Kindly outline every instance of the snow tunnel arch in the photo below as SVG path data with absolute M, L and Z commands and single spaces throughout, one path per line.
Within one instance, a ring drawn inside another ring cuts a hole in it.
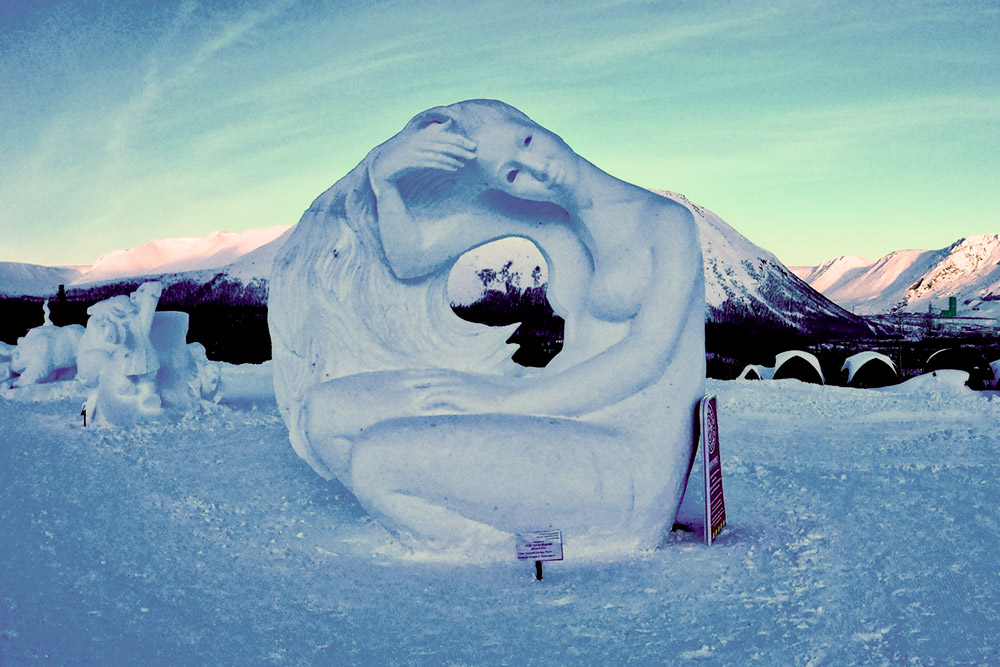
M 825 380 L 819 362 L 813 354 L 797 350 L 792 350 L 777 354 L 772 379 L 776 380 L 783 379 L 797 379 L 804 382 L 825 385 Z

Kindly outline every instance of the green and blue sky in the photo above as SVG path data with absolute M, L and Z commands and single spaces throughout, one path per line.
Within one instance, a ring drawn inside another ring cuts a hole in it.
M 875 257 L 895 249 L 944 247 L 962 235 L 1000 232 L 1000 3 L 994 0 L 844 2 L 840 0 L 523 2 L 351 1 L 61 1 L 3 0 L 0 4 L 0 260 L 55 264 L 90 264 L 102 253 L 159 238 L 294 223 L 311 200 L 424 108 L 476 97 L 502 98 L 564 138 L 578 153 L 616 176 L 643 186 L 683 192 L 789 264 L 812 264 L 844 253 Z

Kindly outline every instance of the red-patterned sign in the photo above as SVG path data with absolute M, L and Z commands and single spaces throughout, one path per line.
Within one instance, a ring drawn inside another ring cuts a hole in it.
M 722 479 L 722 471 L 719 442 L 716 395 L 704 396 L 701 402 L 701 443 L 705 488 L 705 541 L 709 546 L 726 524 L 726 513 Z

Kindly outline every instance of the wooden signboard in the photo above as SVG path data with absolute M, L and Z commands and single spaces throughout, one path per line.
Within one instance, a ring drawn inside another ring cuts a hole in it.
M 701 428 L 701 444 L 705 490 L 705 542 L 710 545 L 726 524 L 726 513 L 722 479 L 721 458 L 719 448 L 718 421 L 716 396 L 712 394 L 704 397 L 700 404 Z

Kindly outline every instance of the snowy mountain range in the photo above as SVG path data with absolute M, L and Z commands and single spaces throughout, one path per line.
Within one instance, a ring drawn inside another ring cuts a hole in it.
M 289 226 L 282 225 L 249 230 L 243 233 L 216 231 L 204 237 L 167 238 L 152 241 L 134 248 L 113 251 L 103 255 L 91 266 L 54 267 L 12 262 L 0 262 L 0 294 L 15 296 L 49 296 L 55 294 L 60 284 L 70 288 L 150 276 L 179 277 L 189 274 L 215 273 L 225 266 L 225 273 L 246 283 L 256 278 L 267 278 L 275 253 L 281 245 L 271 243 L 289 230 Z
M 790 267 L 794 273 L 836 303 L 859 314 L 872 314 L 894 312 L 927 312 L 929 308 L 939 311 L 948 308 L 950 297 L 956 297 L 958 316 L 1000 317 L 1000 234 L 984 234 L 960 239 L 950 246 L 939 250 L 904 250 L 891 253 L 876 261 L 850 256 L 835 258 L 814 267 L 802 266 Z
M 194 284 L 219 283 L 265 286 L 275 254 L 291 228 L 286 226 L 275 226 L 241 233 L 214 232 L 206 237 L 160 239 L 135 248 L 107 253 L 90 267 L 47 267 L 7 262 L 0 264 L 0 294 L 40 296 L 53 295 L 61 283 L 69 289 L 153 276 L 167 284 L 186 282 Z M 868 330 L 868 325 L 809 287 L 770 253 L 755 245 L 714 214 L 676 193 L 657 191 L 660 195 L 676 200 L 691 210 L 700 227 L 705 264 L 706 302 L 709 318 L 714 321 L 765 321 L 782 328 L 819 331 L 834 328 Z
M 699 224 L 705 270 L 707 319 L 714 322 L 768 322 L 775 328 L 789 328 L 805 333 L 817 333 L 834 331 L 851 332 L 859 334 L 872 332 L 870 325 L 837 305 L 807 285 L 785 266 L 776 256 L 753 243 L 712 212 L 689 201 L 684 195 L 666 191 L 653 191 L 687 206 Z

